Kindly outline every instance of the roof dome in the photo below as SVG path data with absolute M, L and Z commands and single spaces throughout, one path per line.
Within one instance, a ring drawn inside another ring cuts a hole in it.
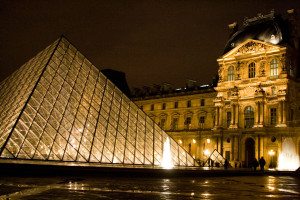
M 262 41 L 274 44 L 280 44 L 288 42 L 287 33 L 288 29 L 287 22 L 283 20 L 279 15 L 275 17 L 273 13 L 270 14 L 265 16 L 261 15 L 250 19 L 246 19 L 242 28 L 234 33 L 230 38 L 227 43 L 224 50 L 224 54 L 228 52 L 243 42 L 248 39 L 253 39 Z

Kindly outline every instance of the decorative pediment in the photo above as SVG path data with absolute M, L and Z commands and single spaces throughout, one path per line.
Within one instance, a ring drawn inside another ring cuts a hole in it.
M 283 47 L 278 45 L 274 45 L 269 43 L 251 39 L 249 39 L 239 45 L 235 48 L 230 51 L 221 57 L 220 59 L 230 58 L 234 58 L 238 56 L 247 55 L 249 54 L 250 55 L 269 52 L 278 51 L 279 51 L 286 47 Z

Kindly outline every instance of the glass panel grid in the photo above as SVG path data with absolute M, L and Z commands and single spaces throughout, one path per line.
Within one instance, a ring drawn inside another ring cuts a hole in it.
M 163 131 L 116 87 L 94 66 L 66 40 L 62 38 L 44 73 L 32 94 L 24 111 L 10 137 L 1 157 L 10 158 L 62 161 L 128 164 L 161 165 L 164 143 L 169 136 Z M 47 63 L 57 42 L 47 48 L 25 64 L 10 77 L 0 84 L 0 127 L 4 130 L 0 136 L 0 144 L 2 145 L 29 96 L 43 69 L 42 65 Z M 172 160 L 175 166 L 194 166 L 193 158 L 170 137 Z

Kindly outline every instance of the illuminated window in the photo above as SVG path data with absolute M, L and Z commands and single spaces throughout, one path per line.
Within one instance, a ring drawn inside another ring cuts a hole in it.
M 189 117 L 186 117 L 185 122 L 185 127 L 188 128 L 190 127 L 192 119 L 191 116 L 187 116 Z
M 232 66 L 231 65 L 228 69 L 228 81 L 233 81 L 234 79 L 234 67 Z
M 276 123 L 276 117 L 277 111 L 276 113 L 276 108 L 271 108 L 270 111 L 270 123 L 271 125 L 275 125 Z
M 273 77 L 277 77 L 278 75 L 278 60 L 277 59 L 273 59 L 270 63 L 270 76 Z
M 252 128 L 254 124 L 254 112 L 252 107 L 250 106 L 249 106 L 245 108 L 244 115 L 245 124 L 245 128 Z
M 204 128 L 205 118 L 205 116 L 200 116 L 199 119 L 199 124 L 200 128 Z
M 248 69 L 248 74 L 249 78 L 254 78 L 255 76 L 255 63 L 253 62 L 249 64 Z

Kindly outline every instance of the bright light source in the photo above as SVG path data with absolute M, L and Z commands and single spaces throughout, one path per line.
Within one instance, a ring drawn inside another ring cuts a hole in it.
M 181 144 L 182 144 L 182 140 L 178 140 L 178 143 Z
M 211 142 L 210 139 L 208 139 L 205 141 L 209 144 Z
M 204 155 L 207 156 L 209 156 L 210 152 L 208 149 L 205 149 L 204 151 Z
M 292 138 L 287 138 L 283 141 L 282 146 L 282 151 L 279 156 L 278 163 L 278 170 L 284 170 L 293 171 L 299 168 L 300 164 L 299 155 L 297 154 L 296 147 L 295 143 L 294 143 Z
M 194 138 L 192 141 L 195 145 L 196 141 Z
M 165 169 L 172 169 L 174 166 L 172 161 L 171 152 L 170 140 L 168 136 L 165 142 L 164 141 L 163 151 L 163 155 L 162 162 L 161 166 Z
M 275 153 L 272 149 L 267 153 L 271 156 L 274 156 L 275 154 Z

